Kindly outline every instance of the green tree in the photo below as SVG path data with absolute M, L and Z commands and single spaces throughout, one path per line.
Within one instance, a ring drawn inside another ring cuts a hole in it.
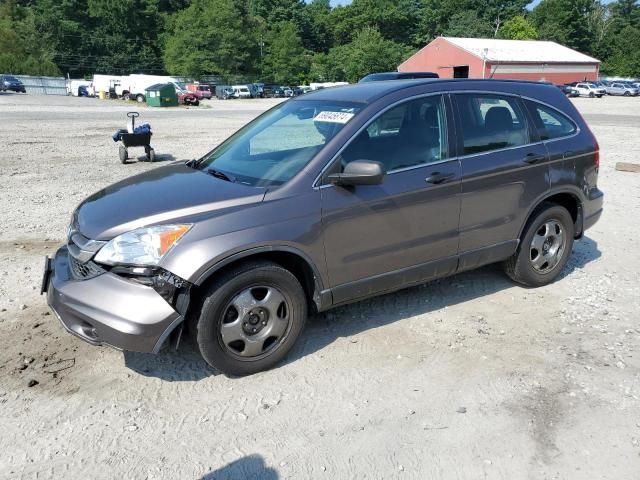
M 500 38 L 518 40 L 536 40 L 538 37 L 538 32 L 524 16 L 518 15 L 506 21 L 499 30 L 499 34 Z
M 489 37 L 493 37 L 493 28 L 490 22 L 486 19 L 481 18 L 475 10 L 465 10 L 452 15 L 448 26 L 444 32 L 444 36 L 457 37 L 472 37 L 476 38 Z
M 253 73 L 258 62 L 259 38 L 255 29 L 256 24 L 242 4 L 231 0 L 194 0 L 189 7 L 177 13 L 170 19 L 169 32 L 165 39 L 164 60 L 167 71 L 172 74 L 197 77 L 204 74 L 243 75 Z
M 411 49 L 404 45 L 383 38 L 376 27 L 364 27 L 355 37 L 351 43 L 332 48 L 323 63 L 324 73 L 330 78 L 313 78 L 319 80 L 356 82 L 362 77 L 373 72 L 396 70 L 398 64 L 408 57 Z M 314 62 L 313 74 L 317 75 L 320 71 L 318 62 Z
M 397 43 L 409 43 L 414 36 L 418 23 L 416 19 L 419 13 L 418 6 L 419 2 L 412 0 L 355 0 L 349 5 L 335 8 L 330 15 L 333 28 L 334 41 L 337 46 L 349 43 L 360 32 L 366 27 L 375 27 L 384 39 L 391 40 Z
M 600 4 L 598 0 L 543 0 L 540 4 L 533 9 L 530 16 L 530 20 L 538 32 L 540 39 L 547 40 L 552 40 L 584 53 L 592 53 L 594 48 L 594 34 L 591 19 Z
M 307 76 L 310 64 L 310 55 L 304 48 L 301 40 L 298 34 L 296 25 L 292 22 L 288 21 L 276 23 L 267 35 L 266 52 L 264 59 L 263 74 L 263 78 L 271 82 L 282 84 L 286 84 L 290 83 L 295 84 L 301 83 Z
M 626 77 L 636 77 L 640 76 L 640 28 L 630 26 L 626 26 L 615 38 L 612 48 L 612 54 L 604 63 L 602 67 L 602 71 L 607 74 Z
M 474 0 L 422 0 L 419 7 L 418 24 L 415 42 L 421 46 L 442 35 L 473 37 L 495 37 L 504 22 L 517 15 L 524 15 L 528 0 L 486 0 L 481 2 Z
M 330 0 L 313 0 L 306 5 L 302 13 L 301 30 L 300 34 L 304 45 L 306 49 L 316 52 L 328 52 L 332 45 L 332 28 Z
M 16 74 L 45 75 L 59 75 L 60 71 L 52 60 L 53 52 L 49 44 L 42 41 L 35 27 L 35 17 L 32 10 L 21 6 L 14 0 L 2 0 L 0 4 L 0 71 Z

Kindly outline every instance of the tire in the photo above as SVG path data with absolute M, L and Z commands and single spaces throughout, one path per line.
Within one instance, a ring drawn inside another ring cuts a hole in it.
M 145 101 L 145 96 L 141 94 L 138 94 L 136 97 L 136 101 L 139 103 L 144 103 Z
M 503 266 L 507 274 L 513 281 L 529 287 L 538 287 L 546 285 L 555 281 L 566 265 L 572 250 L 574 239 L 574 227 L 573 220 L 567 209 L 559 205 L 551 203 L 543 203 L 532 214 L 525 228 L 518 248 L 512 257 L 505 261 Z M 547 253 L 543 253 L 545 248 Z
M 127 161 L 128 157 L 128 153 L 127 148 L 122 145 L 120 145 L 119 150 L 119 158 L 122 164 L 125 164 Z
M 208 364 L 228 375 L 242 376 L 269 369 L 282 360 L 292 347 L 303 330 L 307 315 L 307 305 L 305 293 L 297 278 L 289 271 L 272 262 L 261 261 L 246 263 L 224 273 L 205 292 L 196 318 L 192 318 L 192 329 L 201 355 Z
M 626 97 L 629 97 L 630 96 L 630 92 L 626 91 L 625 91 L 623 95 Z
M 594 98 L 595 94 L 592 92 L 590 92 L 589 95 L 590 98 Z

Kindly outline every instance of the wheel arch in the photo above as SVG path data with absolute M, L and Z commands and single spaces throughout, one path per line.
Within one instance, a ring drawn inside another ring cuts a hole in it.
M 533 215 L 543 203 L 553 203 L 562 206 L 568 210 L 574 222 L 574 237 L 577 239 L 582 237 L 583 233 L 583 210 L 582 201 L 578 192 L 570 189 L 564 189 L 547 192 L 545 196 L 541 197 L 529 210 L 527 214 L 526 219 L 521 228 L 518 237 L 521 238 L 531 220 Z
M 330 296 L 324 289 L 322 278 L 316 265 L 305 253 L 293 247 L 285 245 L 255 247 L 236 253 L 218 261 L 203 272 L 194 283 L 193 295 L 198 296 L 220 273 L 234 268 L 240 264 L 258 260 L 264 260 L 271 261 L 290 271 L 298 280 L 303 288 L 310 311 L 322 311 L 330 305 Z

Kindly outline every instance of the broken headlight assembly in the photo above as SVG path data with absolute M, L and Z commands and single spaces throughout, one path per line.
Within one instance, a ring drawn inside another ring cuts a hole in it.
M 190 283 L 158 266 L 161 260 L 190 229 L 192 224 L 173 224 L 171 225 L 159 225 L 141 228 L 124 233 L 114 238 L 101 248 L 96 255 L 94 261 L 99 264 L 108 268 L 113 273 L 130 280 L 152 288 L 180 313 L 186 311 Z
M 183 314 L 187 311 L 191 283 L 166 270 L 159 267 L 116 266 L 110 269 L 111 273 L 118 275 L 126 279 L 152 288 L 161 296 L 179 313 Z

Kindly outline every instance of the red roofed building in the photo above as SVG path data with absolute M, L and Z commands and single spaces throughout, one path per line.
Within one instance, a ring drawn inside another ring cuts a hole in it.
M 600 61 L 554 42 L 544 41 L 438 37 L 399 66 L 397 70 L 401 72 L 424 71 L 436 72 L 441 78 L 488 78 L 545 81 L 558 84 L 587 80 L 598 80 Z

